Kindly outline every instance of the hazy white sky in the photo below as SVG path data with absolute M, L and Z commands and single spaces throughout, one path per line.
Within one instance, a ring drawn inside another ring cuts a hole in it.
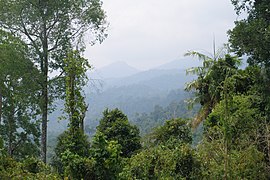
M 110 24 L 108 32 L 108 37 L 101 45 L 89 46 L 85 55 L 89 59 L 91 64 L 97 68 L 119 61 L 124 61 L 137 68 L 145 70 L 171 61 L 176 59 L 180 59 L 187 50 L 203 50 L 212 52 L 213 35 L 215 35 L 216 45 L 219 46 L 227 42 L 227 31 L 232 28 L 237 17 L 230 0 L 103 0 L 103 7 L 107 14 L 107 19 Z

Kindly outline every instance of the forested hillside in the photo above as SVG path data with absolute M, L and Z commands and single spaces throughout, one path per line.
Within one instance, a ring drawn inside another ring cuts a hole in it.
M 84 87 L 86 98 L 86 102 L 89 106 L 85 119 L 85 123 L 93 133 L 98 124 L 103 112 L 105 108 L 120 108 L 129 118 L 133 122 L 136 118 L 135 116 L 139 113 L 149 113 L 155 110 L 155 106 L 167 107 L 169 104 L 178 102 L 179 105 L 180 101 L 182 104 L 179 110 L 185 112 L 186 108 L 184 101 L 192 94 L 185 91 L 184 87 L 186 83 L 194 79 L 197 76 L 187 76 L 185 71 L 181 65 L 177 70 L 170 63 L 163 66 L 168 69 L 159 69 L 160 67 L 153 69 L 139 72 L 129 76 L 124 76 L 120 78 L 108 78 L 102 79 L 102 77 L 96 74 L 106 74 L 110 77 L 113 77 L 114 73 L 115 63 L 111 67 L 107 66 L 105 70 L 101 69 L 100 71 L 96 70 L 92 76 L 88 74 L 89 80 L 88 85 Z M 66 127 L 69 121 L 59 121 L 58 119 L 61 114 L 61 108 L 63 108 L 63 102 L 55 102 L 56 110 L 50 115 L 49 130 L 60 134 Z M 186 63 L 184 67 L 191 67 L 195 63 L 191 61 L 191 63 Z M 121 66 L 116 70 L 123 70 L 127 65 Z M 95 79 L 96 81 L 91 81 L 91 79 Z M 176 61 L 172 61 L 173 64 Z M 144 132 L 144 129 L 140 130 Z M 106 73 L 102 72 L 106 71 Z
M 121 63 L 113 67 L 114 75 L 103 79 L 103 88 L 95 92 L 93 84 L 87 80 L 96 77 L 88 71 L 92 69 L 88 59 L 83 56 L 86 48 L 86 36 L 91 36 L 90 44 L 102 43 L 108 36 L 107 31 L 109 25 L 102 1 L 98 0 L 68 1 L 61 0 L 57 1 L 45 0 L 20 1 L 0 0 L 0 179 L 72 179 L 76 180 L 157 179 L 270 179 L 270 21 L 270 3 L 266 0 L 230 0 L 236 13 L 240 18 L 236 20 L 233 28 L 227 31 L 229 41 L 218 49 L 214 41 L 212 54 L 196 50 L 187 51 L 184 56 L 190 61 L 196 61 L 191 67 L 185 63 L 179 69 L 177 61 L 145 71 L 141 71 Z M 119 74 L 121 67 L 130 70 Z M 111 68 L 106 66 L 104 72 L 108 72 Z M 111 75 L 103 73 L 103 77 Z

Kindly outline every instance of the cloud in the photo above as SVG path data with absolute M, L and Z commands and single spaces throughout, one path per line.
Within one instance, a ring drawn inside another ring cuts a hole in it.
M 86 57 L 92 60 L 90 63 L 97 67 L 103 66 L 110 63 L 118 61 L 124 61 L 131 65 L 141 69 L 147 69 L 173 60 L 181 57 L 187 50 L 196 49 L 203 49 L 211 52 L 213 37 L 214 33 L 218 46 L 227 41 L 226 34 L 227 30 L 233 27 L 233 23 L 236 18 L 233 8 L 229 0 L 168 0 L 104 0 L 104 8 L 107 13 L 108 19 L 110 23 L 109 36 L 102 44 L 87 48 Z

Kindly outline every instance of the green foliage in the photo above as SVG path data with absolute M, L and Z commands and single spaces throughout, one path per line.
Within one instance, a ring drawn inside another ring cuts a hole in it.
M 25 0 L 19 1 L 14 1 L 2 0 L 0 6 L 0 11 L 2 15 L 0 19 L 0 25 L 4 28 L 13 31 L 27 39 L 33 49 L 35 54 L 39 56 L 38 62 L 44 62 L 45 58 L 43 55 L 51 54 L 50 68 L 55 69 L 59 68 L 61 61 L 61 56 L 64 57 L 71 44 L 75 45 L 82 42 L 82 38 L 86 31 L 90 30 L 92 37 L 92 43 L 99 41 L 101 42 L 106 37 L 105 30 L 107 26 L 105 20 L 106 15 L 102 8 L 102 2 L 99 0 L 87 0 L 81 1 L 77 0 L 67 1 L 63 0 L 55 1 L 51 0 L 43 1 L 34 0 L 30 2 Z
M 120 175 L 120 179 L 195 179 L 199 177 L 200 171 L 200 165 L 196 158 L 195 152 L 191 149 L 189 145 L 181 144 L 177 144 L 173 146 L 161 145 L 146 149 L 135 155 L 131 157 L 127 164 L 124 168 L 122 173 Z
M 178 101 L 180 97 L 176 96 L 175 92 L 170 95 L 172 95 L 171 99 L 177 99 L 170 103 L 168 106 L 164 107 L 157 105 L 155 106 L 153 111 L 149 113 L 140 113 L 142 114 L 137 113 L 134 118 L 131 118 L 133 123 L 140 129 L 140 132 L 142 136 L 149 134 L 157 127 L 162 125 L 169 119 L 180 118 L 178 117 L 185 118 L 190 118 L 194 116 L 197 112 L 199 108 L 199 106 L 195 106 L 192 110 L 187 107 L 186 104 L 185 100 Z
M 25 179 L 33 179 L 42 180 L 47 179 L 52 180 L 56 180 L 60 178 L 57 174 L 52 173 L 50 167 L 46 165 L 42 162 L 41 161 L 34 158 L 27 158 L 22 162 L 18 162 L 13 159 L 9 157 L 0 156 L 0 179 L 12 179 L 16 180 Z
M 84 122 L 85 114 L 87 110 L 87 105 L 86 105 L 84 96 L 82 94 L 82 88 L 85 84 L 86 86 L 87 79 L 86 72 L 90 67 L 88 60 L 80 56 L 79 52 L 78 51 L 74 51 L 69 53 L 67 58 L 64 60 L 65 66 L 64 68 L 66 85 L 65 102 L 65 112 L 68 114 L 69 118 L 69 123 L 70 131 L 78 131 L 80 128 L 83 132 L 84 130 Z
M 204 119 L 204 136 L 203 140 L 198 146 L 198 151 L 199 158 L 202 163 L 202 179 L 269 179 L 269 159 L 270 155 L 269 136 L 269 86 L 269 64 L 269 21 L 269 1 L 232 0 L 238 14 L 245 10 L 249 14 L 247 18 L 236 22 L 236 26 L 233 30 L 229 31 L 231 49 L 239 56 L 247 54 L 250 66 L 243 70 L 239 70 L 240 58 L 225 54 L 218 58 L 211 58 L 200 53 L 190 51 L 187 55 L 196 56 L 204 62 L 202 67 L 190 69 L 188 73 L 194 73 L 198 75 L 197 79 L 187 85 L 186 90 L 195 90 L 196 94 L 196 99 L 192 102 L 199 102 L 202 106 L 201 110 L 195 118 L 195 127 Z
M 12 36 L 12 34 L 0 30 L 0 88 L 0 129 L 1 129 L 0 133 L 5 143 L 4 144 L 9 155 L 14 157 L 17 159 L 21 159 L 27 156 L 32 155 L 37 157 L 39 154 L 38 150 L 40 133 L 39 128 L 39 121 L 36 120 L 40 111 L 39 104 L 40 102 L 38 92 L 40 88 L 36 81 L 40 76 L 39 72 L 34 65 L 29 59 L 28 56 L 29 52 L 25 44 L 19 38 Z
M 261 134 L 260 132 L 263 127 L 265 117 L 261 114 L 259 106 L 261 101 L 259 96 L 253 95 L 239 95 L 233 97 L 231 101 L 229 101 L 228 118 L 225 117 L 226 111 L 226 100 L 222 100 L 214 109 L 204 123 L 205 127 L 204 140 L 199 146 L 198 152 L 203 163 L 204 178 L 212 178 L 219 179 L 225 176 L 229 177 L 233 179 L 238 178 L 244 179 L 242 178 L 255 179 L 253 178 L 265 179 L 270 178 L 267 169 L 264 153 L 260 148 L 261 140 Z M 228 166 L 223 166 L 227 161 Z
M 66 131 L 58 137 L 58 143 L 55 149 L 55 151 L 56 155 L 60 157 L 62 152 L 63 153 L 66 150 L 68 150 L 81 156 L 87 156 L 89 155 L 88 151 L 89 151 L 90 144 L 87 139 L 87 136 L 85 135 L 80 131 L 79 130 L 76 134 L 72 134 L 70 131 Z
M 106 109 L 103 113 L 104 117 L 100 120 L 100 124 L 101 125 L 97 126 L 97 131 L 98 131 L 105 135 L 107 141 L 114 141 L 119 142 L 117 143 L 121 145 L 121 152 L 122 150 L 121 156 L 126 157 L 130 157 L 133 153 L 141 148 L 139 132 L 139 129 L 135 126 L 131 125 L 128 121 L 128 120 L 127 116 L 122 113 L 119 109 L 110 110 Z
M 64 174 L 76 179 L 80 179 L 85 177 L 88 174 L 92 167 L 92 161 L 88 159 L 89 153 L 89 149 L 90 145 L 84 132 L 84 118 L 87 108 L 83 96 L 81 95 L 82 87 L 85 83 L 87 78 L 85 74 L 88 68 L 90 68 L 87 60 L 81 57 L 78 51 L 74 51 L 69 53 L 67 58 L 64 61 L 65 65 L 64 69 L 66 82 L 66 94 L 65 111 L 68 115 L 69 121 L 69 129 L 62 134 L 58 139 L 58 142 L 55 149 L 55 156 L 53 159 L 52 163 L 61 174 Z
M 93 139 L 90 151 L 90 157 L 94 160 L 95 164 L 94 169 L 94 174 L 90 176 L 94 178 L 92 179 L 102 179 L 106 180 L 113 179 L 117 179 L 118 175 L 118 174 L 121 170 L 122 166 L 121 163 L 121 145 L 118 144 L 117 141 L 109 141 L 107 140 L 105 135 L 100 132 L 97 132 Z
M 122 160 L 121 156 L 129 156 L 136 150 L 141 147 L 140 142 L 139 132 L 137 128 L 129 124 L 126 116 L 120 111 L 117 109 L 112 111 L 108 110 L 104 111 L 104 118 L 100 121 L 101 123 L 96 134 L 93 138 L 90 149 L 85 135 L 83 135 L 81 130 L 72 125 L 67 132 L 59 137 L 57 146 L 55 150 L 56 154 L 53 163 L 55 167 L 57 167 L 58 171 L 68 177 L 76 179 L 116 179 L 122 168 Z M 74 136 L 74 132 L 81 136 Z M 74 131 L 71 131 L 72 127 Z
M 93 138 L 90 149 L 88 146 L 82 147 L 72 146 L 70 140 L 67 141 L 69 142 L 63 141 L 69 137 L 71 137 L 66 134 L 61 135 L 59 138 L 59 142 L 56 151 L 57 156 L 55 158 L 52 164 L 56 167 L 59 173 L 66 177 L 69 177 L 73 179 L 116 179 L 122 167 L 122 160 L 120 155 L 121 151 L 121 146 L 115 141 L 107 141 L 102 133 L 98 132 Z M 74 151 L 74 148 L 78 148 L 78 151 Z M 87 152 L 79 152 L 83 149 Z M 63 145 L 70 145 L 68 146 L 63 147 Z M 70 146 L 74 147 L 73 150 Z
M 74 47 L 81 50 L 85 50 L 83 39 L 85 32 L 91 32 L 91 41 L 93 45 L 96 42 L 102 42 L 106 36 L 105 31 L 107 26 L 105 20 L 105 13 L 101 7 L 103 3 L 99 0 L 74 0 L 70 1 L 62 0 L 57 1 L 53 0 L 39 1 L 41 0 L 24 0 L 18 1 L 2 0 L 0 3 L 0 26 L 1 28 L 13 33 L 25 40 L 31 52 L 31 60 L 35 62 L 41 72 L 42 77 L 38 81 L 41 86 L 41 100 L 40 102 L 42 122 L 42 132 L 41 141 L 42 149 L 41 154 L 44 162 L 46 162 L 47 140 L 47 124 L 48 120 L 49 106 L 53 101 L 53 97 L 58 97 L 62 90 L 59 85 L 55 86 L 59 80 L 58 75 L 54 78 L 50 78 L 49 74 L 55 70 L 63 70 L 64 64 L 63 60 L 66 58 L 68 51 Z
M 150 134 L 150 138 L 148 141 L 156 145 L 161 144 L 165 144 L 169 141 L 175 141 L 178 143 L 183 143 L 188 144 L 192 143 L 191 130 L 187 123 L 187 121 L 183 119 L 179 118 L 177 119 L 175 119 L 167 120 L 164 125 L 157 128 Z
M 246 148 L 240 149 L 234 149 L 230 150 L 228 155 L 226 155 L 225 150 L 224 143 L 221 138 L 217 140 L 210 140 L 212 142 L 204 141 L 199 145 L 198 150 L 198 156 L 200 160 L 202 167 L 202 174 L 201 179 L 223 179 L 225 173 L 224 168 L 225 158 L 229 159 L 228 160 L 228 178 L 233 179 L 268 179 L 267 171 L 263 153 L 259 152 L 255 146 L 251 145 Z
M 84 157 L 85 158 L 89 156 L 89 152 L 90 144 L 87 139 L 87 136 L 82 133 L 80 130 L 75 132 L 75 134 L 74 134 L 70 131 L 66 131 L 58 137 L 58 141 L 55 150 L 55 155 L 52 160 L 52 164 L 60 174 L 64 174 L 65 169 L 69 169 L 70 170 L 65 170 L 73 174 L 73 172 L 75 175 L 77 171 L 71 171 L 75 169 L 73 168 L 75 167 L 71 168 L 70 165 L 74 166 L 77 164 L 70 164 L 67 158 L 66 159 L 67 155 L 72 156 L 72 160 L 78 162 L 79 160 L 78 166 L 80 166 L 80 162 L 81 163 L 85 161 Z M 84 176 L 81 174 L 77 174 L 78 175 Z
M 270 54 L 269 50 L 270 46 L 270 11 L 269 13 L 270 6 L 269 1 L 265 0 L 260 0 L 253 1 L 249 0 L 241 1 L 237 0 L 233 0 L 233 5 L 234 3 L 236 9 L 239 14 L 244 11 L 246 11 L 248 15 L 246 19 L 241 20 L 235 22 L 235 27 L 229 31 L 229 40 L 234 51 L 240 56 L 246 53 L 249 57 L 248 59 L 250 64 L 259 64 L 264 65 L 268 67 L 270 66 Z
M 230 105 L 229 109 L 230 117 L 228 120 L 230 136 L 234 138 L 234 140 L 238 139 L 244 139 L 249 142 L 255 139 L 257 135 L 256 132 L 258 132 L 261 124 L 264 118 L 260 112 L 258 105 L 260 102 L 260 97 L 252 95 L 247 96 L 243 95 L 234 96 Z M 205 122 L 204 126 L 207 133 L 207 129 L 216 126 L 220 126 L 220 127 L 224 126 L 224 114 L 225 102 L 224 100 L 219 103 L 214 110 L 209 116 Z
M 195 151 L 191 148 L 190 143 L 192 142 L 191 133 L 191 128 L 187 125 L 187 121 L 179 118 L 180 119 L 173 119 L 166 121 L 164 125 L 157 128 L 148 136 L 148 142 L 146 142 L 145 147 L 142 151 L 136 154 L 129 159 L 127 159 L 126 164 L 123 170 L 120 174 L 120 179 L 194 179 L 199 176 L 200 172 L 200 163 L 197 159 Z
M 0 137 L 0 157 L 1 157 L 6 154 L 4 147 L 4 142 L 1 136 Z
M 71 152 L 68 149 L 61 154 L 61 158 L 63 163 L 64 169 L 65 167 L 64 173 L 65 177 L 69 177 L 73 179 L 94 179 L 93 177 L 94 171 L 95 161 L 92 159 L 87 158 Z
M 231 44 L 233 50 L 239 55 L 248 55 L 248 61 L 250 65 L 256 65 L 260 67 L 257 77 L 256 83 L 253 88 L 253 93 L 261 96 L 260 110 L 260 114 L 265 115 L 265 122 L 260 124 L 262 127 L 260 131 L 262 132 L 260 139 L 266 142 L 260 145 L 264 153 L 268 163 L 268 169 L 270 166 L 270 139 L 264 137 L 269 137 L 269 129 L 270 115 L 269 111 L 270 103 L 270 91 L 269 87 L 270 81 L 270 50 L 269 52 L 270 44 L 270 11 L 269 13 L 270 6 L 269 1 L 265 0 L 258 0 L 254 1 L 248 0 L 243 1 L 235 0 L 233 2 L 239 14 L 243 12 L 247 12 L 247 18 L 239 21 L 235 21 L 235 27 L 229 31 L 229 40 Z

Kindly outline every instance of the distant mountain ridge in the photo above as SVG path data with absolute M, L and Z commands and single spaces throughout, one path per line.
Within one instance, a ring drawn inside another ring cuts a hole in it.
M 194 58 L 186 57 L 182 57 L 184 58 L 177 59 L 172 61 L 156 67 L 152 69 L 161 69 L 165 70 L 172 69 L 178 69 L 185 70 L 189 68 L 194 67 L 201 65 L 201 62 L 198 60 Z
M 191 60 L 176 60 L 146 71 L 140 71 L 123 62 L 119 62 L 106 66 L 88 74 L 89 79 L 99 79 L 102 85 L 97 92 L 95 89 L 95 82 L 91 82 L 84 88 L 86 97 L 86 103 L 90 105 L 86 116 L 85 123 L 93 127 L 97 125 L 103 111 L 107 108 L 119 108 L 132 119 L 136 113 L 147 113 L 152 112 L 155 106 L 158 105 L 164 107 L 169 105 L 173 101 L 180 101 L 189 98 L 189 93 L 185 92 L 184 89 L 185 83 L 193 80 L 196 76 L 187 76 L 185 70 L 190 67 L 197 65 Z M 62 105 L 57 105 L 59 110 L 50 115 L 50 119 L 49 126 L 55 129 L 57 128 L 62 129 L 65 127 L 67 122 L 61 122 L 62 126 L 56 125 L 57 119 L 61 114 L 60 110 Z
M 93 77 L 98 77 L 94 79 L 100 79 L 102 83 L 104 90 L 111 87 L 115 87 L 126 86 L 134 84 L 139 84 L 143 81 L 148 81 L 149 82 L 153 79 L 163 76 L 163 80 L 166 76 L 170 79 L 168 76 L 174 76 L 174 78 L 181 77 L 178 84 L 183 84 L 179 87 L 183 87 L 187 80 L 191 80 L 191 77 L 185 77 L 186 69 L 196 66 L 198 66 L 202 63 L 198 60 L 189 58 L 178 59 L 164 64 L 152 69 L 144 71 L 140 71 L 124 62 L 119 62 L 113 63 L 102 68 L 98 69 L 90 75 L 90 80 L 92 76 Z
M 151 69 L 153 70 L 143 71 L 133 75 L 121 78 L 117 78 L 105 79 L 104 82 L 104 89 L 106 89 L 112 87 L 117 87 L 133 85 L 138 84 L 148 84 L 150 85 L 157 81 L 157 84 L 155 88 L 157 88 L 158 84 L 158 82 L 164 82 L 162 88 L 168 88 L 170 89 L 172 85 L 175 88 L 180 88 L 184 87 L 181 85 L 185 84 L 186 79 L 191 79 L 185 75 L 185 70 L 171 69 Z M 171 82 L 170 85 L 167 83 Z M 180 77 L 185 77 L 183 78 L 178 78 Z M 175 82 L 179 81 L 178 82 L 178 83 Z
M 186 76 L 186 69 L 196 65 L 196 61 L 194 62 L 191 60 L 185 59 L 183 60 L 176 60 L 158 67 L 145 71 L 140 71 L 136 73 L 134 71 L 127 74 L 129 75 L 122 77 L 116 77 L 112 78 L 114 74 L 107 74 L 107 78 L 102 79 L 103 84 L 102 89 L 98 92 L 91 91 L 91 85 L 86 90 L 87 100 L 90 108 L 87 114 L 86 123 L 88 123 L 94 119 L 100 118 L 102 111 L 106 108 L 119 108 L 130 117 L 137 113 L 151 112 L 156 105 L 167 106 L 173 99 L 177 101 L 185 99 L 189 96 L 187 92 L 184 91 L 184 87 L 186 83 L 193 80 L 195 76 Z M 127 70 L 130 66 L 122 62 L 120 67 L 116 68 L 119 72 L 123 72 L 125 67 Z M 119 64 L 117 63 L 106 67 L 106 72 L 114 73 L 114 65 Z M 171 93 L 176 92 L 178 93 Z
M 140 72 L 139 70 L 133 67 L 122 61 L 119 61 L 103 67 L 98 69 L 96 69 L 92 72 L 90 72 L 90 75 L 95 77 L 98 78 L 102 79 L 115 78 L 120 78 L 130 76 L 139 72 Z

